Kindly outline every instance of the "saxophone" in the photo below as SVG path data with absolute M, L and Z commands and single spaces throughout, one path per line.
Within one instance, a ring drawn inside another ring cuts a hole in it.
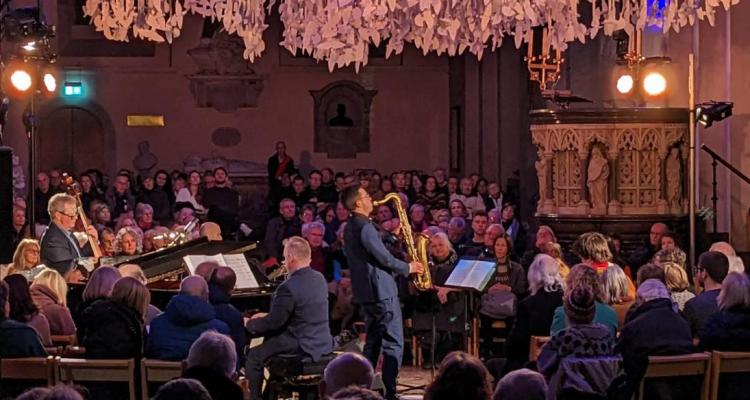
M 374 207 L 393 201 L 397 212 L 400 223 L 404 241 L 406 245 L 408 256 L 410 260 L 420 262 L 424 267 L 424 272 L 420 274 L 416 274 L 412 280 L 417 290 L 424 291 L 431 289 L 432 287 L 431 275 L 429 270 L 427 246 L 429 237 L 423 233 L 419 233 L 415 238 L 411 228 L 411 225 L 403 205 L 401 199 L 397 193 L 388 193 L 382 200 L 373 202 Z

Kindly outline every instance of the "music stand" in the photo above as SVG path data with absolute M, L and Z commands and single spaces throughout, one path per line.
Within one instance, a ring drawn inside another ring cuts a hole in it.
M 474 302 L 474 294 L 484 292 L 487 286 L 492 280 L 496 272 L 496 261 L 489 259 L 477 257 L 461 257 L 443 286 L 456 289 L 469 293 L 465 302 L 465 311 L 464 315 L 465 329 L 471 332 L 472 342 L 471 349 L 467 348 L 468 353 L 478 356 L 478 338 L 475 338 L 477 328 L 474 325 L 473 321 L 475 320 L 474 313 L 475 309 Z M 468 320 L 469 310 L 472 312 L 472 324 L 470 325 Z

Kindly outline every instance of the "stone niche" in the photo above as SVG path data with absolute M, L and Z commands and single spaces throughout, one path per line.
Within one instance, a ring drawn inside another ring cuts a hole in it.
M 539 200 L 536 214 L 541 217 L 564 216 L 578 217 L 591 216 L 684 216 L 687 212 L 687 169 L 688 109 L 663 108 L 657 109 L 563 110 L 535 110 L 530 113 L 532 141 L 537 150 L 536 170 L 539 182 Z

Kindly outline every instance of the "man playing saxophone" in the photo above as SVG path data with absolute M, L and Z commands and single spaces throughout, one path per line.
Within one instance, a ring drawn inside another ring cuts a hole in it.
M 364 353 L 373 366 L 376 366 L 382 349 L 383 357 L 382 377 L 386 391 L 386 399 L 396 399 L 396 381 L 403 354 L 403 329 L 401 312 L 396 284 L 392 274 L 396 273 L 404 276 L 423 273 L 425 267 L 419 262 L 414 261 L 408 264 L 393 257 L 385 247 L 376 229 L 369 218 L 373 208 L 372 199 L 365 190 L 356 185 L 346 188 L 341 195 L 342 204 L 353 214 L 344 230 L 344 250 L 350 267 L 353 295 L 365 313 L 367 339 L 364 348 Z

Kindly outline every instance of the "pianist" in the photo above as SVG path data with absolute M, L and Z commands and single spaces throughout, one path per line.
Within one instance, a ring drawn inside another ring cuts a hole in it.
M 250 400 L 257 400 L 261 398 L 261 387 L 264 363 L 271 357 L 278 354 L 309 356 L 316 361 L 332 351 L 332 339 L 329 328 L 328 309 L 328 293 L 326 281 L 322 274 L 310 268 L 311 250 L 306 240 L 298 236 L 293 236 L 285 241 L 283 252 L 286 267 L 289 273 L 288 279 L 279 286 L 273 298 L 269 313 L 257 313 L 247 320 L 245 326 L 251 336 L 266 336 L 264 342 L 260 345 L 249 349 L 247 353 L 246 374 L 250 388 Z

